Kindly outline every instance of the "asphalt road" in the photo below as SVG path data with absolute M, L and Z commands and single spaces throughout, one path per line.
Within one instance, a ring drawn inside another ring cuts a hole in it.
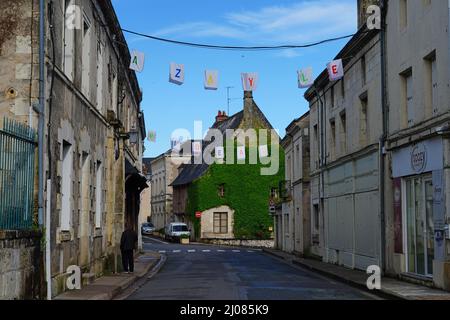
M 212 246 L 198 244 L 184 245 L 168 243 L 145 237 L 144 242 L 144 249 L 157 251 L 167 256 L 167 261 L 160 271 L 138 290 L 128 297 L 129 300 L 358 300 L 377 299 L 377 297 L 349 286 L 287 263 L 258 250 Z

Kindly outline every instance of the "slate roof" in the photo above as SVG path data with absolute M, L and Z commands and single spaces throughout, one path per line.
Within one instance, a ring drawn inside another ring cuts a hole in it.
M 204 175 L 207 171 L 209 167 L 208 165 L 203 163 L 204 164 L 185 164 L 180 167 L 182 170 L 181 172 L 171 185 L 175 187 L 189 184 Z M 224 134 L 227 129 L 238 129 L 243 121 L 244 117 L 244 109 L 225 120 L 221 122 L 215 123 L 211 129 L 218 129 Z M 259 117 L 264 121 L 266 126 L 270 129 L 274 129 L 263 113 L 252 99 L 252 112 L 256 112 Z M 212 143 L 208 141 L 203 143 L 203 150 L 207 145 Z

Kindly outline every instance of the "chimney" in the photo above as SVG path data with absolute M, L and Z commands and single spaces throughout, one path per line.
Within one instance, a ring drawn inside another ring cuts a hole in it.
M 229 117 L 227 116 L 225 111 L 220 111 L 219 109 L 218 114 L 216 117 L 216 124 L 227 120 Z

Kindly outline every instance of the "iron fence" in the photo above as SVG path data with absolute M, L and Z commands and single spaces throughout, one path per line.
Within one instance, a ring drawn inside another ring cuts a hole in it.
M 10 119 L 5 118 L 0 129 L 0 230 L 22 230 L 31 229 L 33 225 L 35 166 L 35 162 L 37 139 L 37 135 L 36 131 L 26 125 Z

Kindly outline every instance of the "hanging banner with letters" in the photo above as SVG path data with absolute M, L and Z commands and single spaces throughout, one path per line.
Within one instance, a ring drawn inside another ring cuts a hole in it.
M 259 146 L 259 153 L 260 159 L 265 158 L 267 158 L 269 154 L 268 153 L 268 146 L 266 145 L 263 145 Z
M 224 147 L 222 146 L 218 146 L 216 147 L 215 148 L 215 158 L 218 159 L 224 159 Z
M 206 70 L 205 73 L 205 81 L 204 86 L 206 90 L 217 90 L 218 88 L 218 71 L 214 70 Z
M 313 68 L 311 67 L 307 67 L 309 68 L 302 69 L 298 71 L 298 87 L 302 89 L 311 87 L 314 82 L 313 75 Z
M 241 75 L 243 87 L 244 92 L 245 91 L 255 91 L 257 87 L 259 79 L 259 77 L 258 73 L 242 73 Z
M 171 63 L 170 66 L 170 76 L 169 80 L 170 82 L 178 85 L 182 85 L 184 83 L 185 75 L 184 65 L 182 64 Z
M 137 51 L 132 51 L 131 56 L 131 61 L 130 66 L 129 68 L 137 72 L 142 72 L 144 68 L 145 58 L 145 54 L 141 52 Z
M 342 79 L 344 76 L 344 71 L 342 59 L 338 59 L 340 60 L 335 60 L 329 63 L 327 66 L 329 76 L 329 80 L 332 81 L 336 81 Z
M 245 160 L 246 158 L 246 151 L 245 146 L 239 146 L 237 149 L 237 159 L 240 160 Z

